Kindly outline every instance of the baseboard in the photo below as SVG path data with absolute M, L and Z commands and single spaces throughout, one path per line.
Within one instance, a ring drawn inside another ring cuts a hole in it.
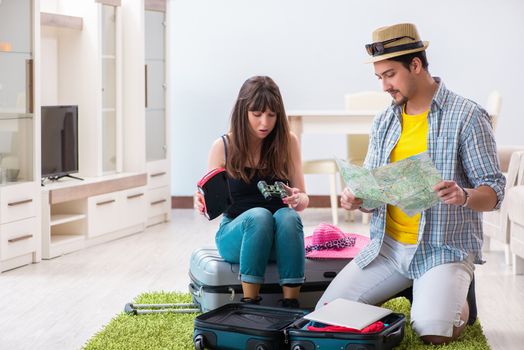
M 191 196 L 172 196 L 171 199 L 171 208 L 174 209 L 188 209 L 193 208 L 193 197 Z
M 310 199 L 308 207 L 313 208 L 331 208 L 330 196 L 328 195 L 308 195 L 309 199 Z M 337 196 L 337 206 L 340 207 L 340 196 Z
M 193 208 L 193 196 L 171 196 L 171 207 L 174 209 L 186 209 Z M 309 205 L 310 208 L 331 208 L 330 201 L 330 195 L 309 195 L 310 202 Z M 338 206 L 340 202 L 340 196 L 337 199 Z

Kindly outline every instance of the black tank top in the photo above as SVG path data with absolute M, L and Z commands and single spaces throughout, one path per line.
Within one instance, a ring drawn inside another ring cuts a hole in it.
M 281 179 L 274 177 L 264 177 L 260 176 L 257 170 L 249 183 L 247 183 L 241 179 L 235 179 L 228 176 L 228 180 L 232 201 L 232 205 L 226 210 L 225 215 L 230 218 L 234 218 L 251 208 L 260 207 L 267 209 L 272 213 L 274 213 L 281 208 L 287 207 L 280 198 L 271 198 L 270 200 L 266 200 L 257 187 L 258 182 L 262 180 L 271 186 L 276 181 L 281 181 L 288 185 L 289 185 L 289 181 L 286 179 Z M 227 162 L 227 146 L 226 137 L 224 134 L 222 137 L 225 149 L 225 157 Z

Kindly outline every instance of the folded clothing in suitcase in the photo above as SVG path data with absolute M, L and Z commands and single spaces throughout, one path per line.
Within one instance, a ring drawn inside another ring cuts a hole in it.
M 194 251 L 191 256 L 189 273 L 191 281 L 189 285 L 189 289 L 193 296 L 193 302 L 199 305 L 203 312 L 215 309 L 223 305 L 234 302 L 239 302 L 242 296 L 241 282 L 239 278 L 239 265 L 226 262 L 214 248 L 202 248 Z M 310 309 L 314 308 L 317 302 L 329 284 L 344 266 L 345 267 L 352 259 L 334 259 L 316 260 L 306 259 L 305 268 L 305 281 L 301 289 L 299 300 L 301 308 Z M 261 305 L 276 306 L 279 299 L 282 299 L 282 288 L 279 284 L 279 276 L 276 263 L 270 262 L 266 268 L 265 279 L 260 291 L 262 299 Z
M 285 336 L 285 329 L 299 319 L 304 316 L 306 312 L 302 310 L 278 308 L 247 304 L 232 303 L 224 305 L 212 311 L 197 316 L 194 322 L 194 331 L 193 340 L 197 350 L 206 348 L 211 349 L 268 350 L 289 349 Z
M 399 344 L 402 340 L 404 335 L 405 315 L 398 313 L 391 313 L 380 320 L 387 326 L 379 332 L 367 333 L 333 332 L 326 332 L 310 331 L 305 328 L 310 321 L 303 319 L 298 320 L 292 325 L 286 329 L 286 338 L 289 343 L 291 350 L 330 350 L 334 349 L 355 350 L 388 350 L 393 348 Z

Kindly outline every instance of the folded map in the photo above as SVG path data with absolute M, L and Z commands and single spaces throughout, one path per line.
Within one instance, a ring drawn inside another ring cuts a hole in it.
M 432 188 L 436 184 L 442 180 L 439 172 L 433 164 L 427 153 L 426 152 L 371 170 L 351 164 L 344 160 L 336 158 L 337 165 L 346 185 L 356 197 L 363 199 L 363 209 L 373 209 L 385 204 L 395 205 L 410 216 L 427 209 L 439 202 L 439 198 Z

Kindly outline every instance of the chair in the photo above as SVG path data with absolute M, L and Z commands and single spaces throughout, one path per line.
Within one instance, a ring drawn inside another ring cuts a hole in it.
M 331 159 L 322 159 L 318 160 L 313 160 L 303 161 L 303 174 L 326 174 L 329 176 L 330 202 L 332 214 L 332 219 L 333 225 L 338 225 L 338 212 L 336 182 L 336 178 L 338 170 L 337 166 L 335 161 Z
M 500 113 L 501 108 L 502 100 L 501 94 L 498 91 L 494 90 L 489 94 L 486 106 L 486 110 L 491 118 L 491 121 L 493 130 L 495 130 Z
M 511 265 L 510 230 L 508 219 L 508 204 L 506 200 L 501 204 L 501 209 L 483 213 L 484 249 L 489 251 L 491 239 L 494 239 L 504 244 L 505 256 L 506 265 Z M 524 162 L 524 146 L 503 146 L 498 149 L 499 162 L 501 170 L 505 173 L 507 181 L 505 190 L 508 192 L 513 187 L 519 184 L 523 183 Z
M 345 96 L 345 108 L 347 111 L 362 110 L 374 110 L 381 111 L 391 104 L 391 98 L 388 93 L 376 91 L 365 91 L 346 95 Z M 362 166 L 364 162 L 367 153 L 369 141 L 369 135 L 347 135 L 346 139 L 347 147 L 347 158 L 350 163 L 357 165 Z M 350 211 L 346 211 L 346 221 L 350 220 L 354 221 L 354 212 Z M 368 223 L 370 215 L 363 212 L 362 217 L 362 223 Z M 342 179 L 340 183 L 344 183 Z
M 508 190 L 505 201 L 507 208 L 509 222 L 510 240 L 510 249 L 513 254 L 513 274 L 524 274 L 524 155 L 521 159 L 519 173 L 519 184 Z

